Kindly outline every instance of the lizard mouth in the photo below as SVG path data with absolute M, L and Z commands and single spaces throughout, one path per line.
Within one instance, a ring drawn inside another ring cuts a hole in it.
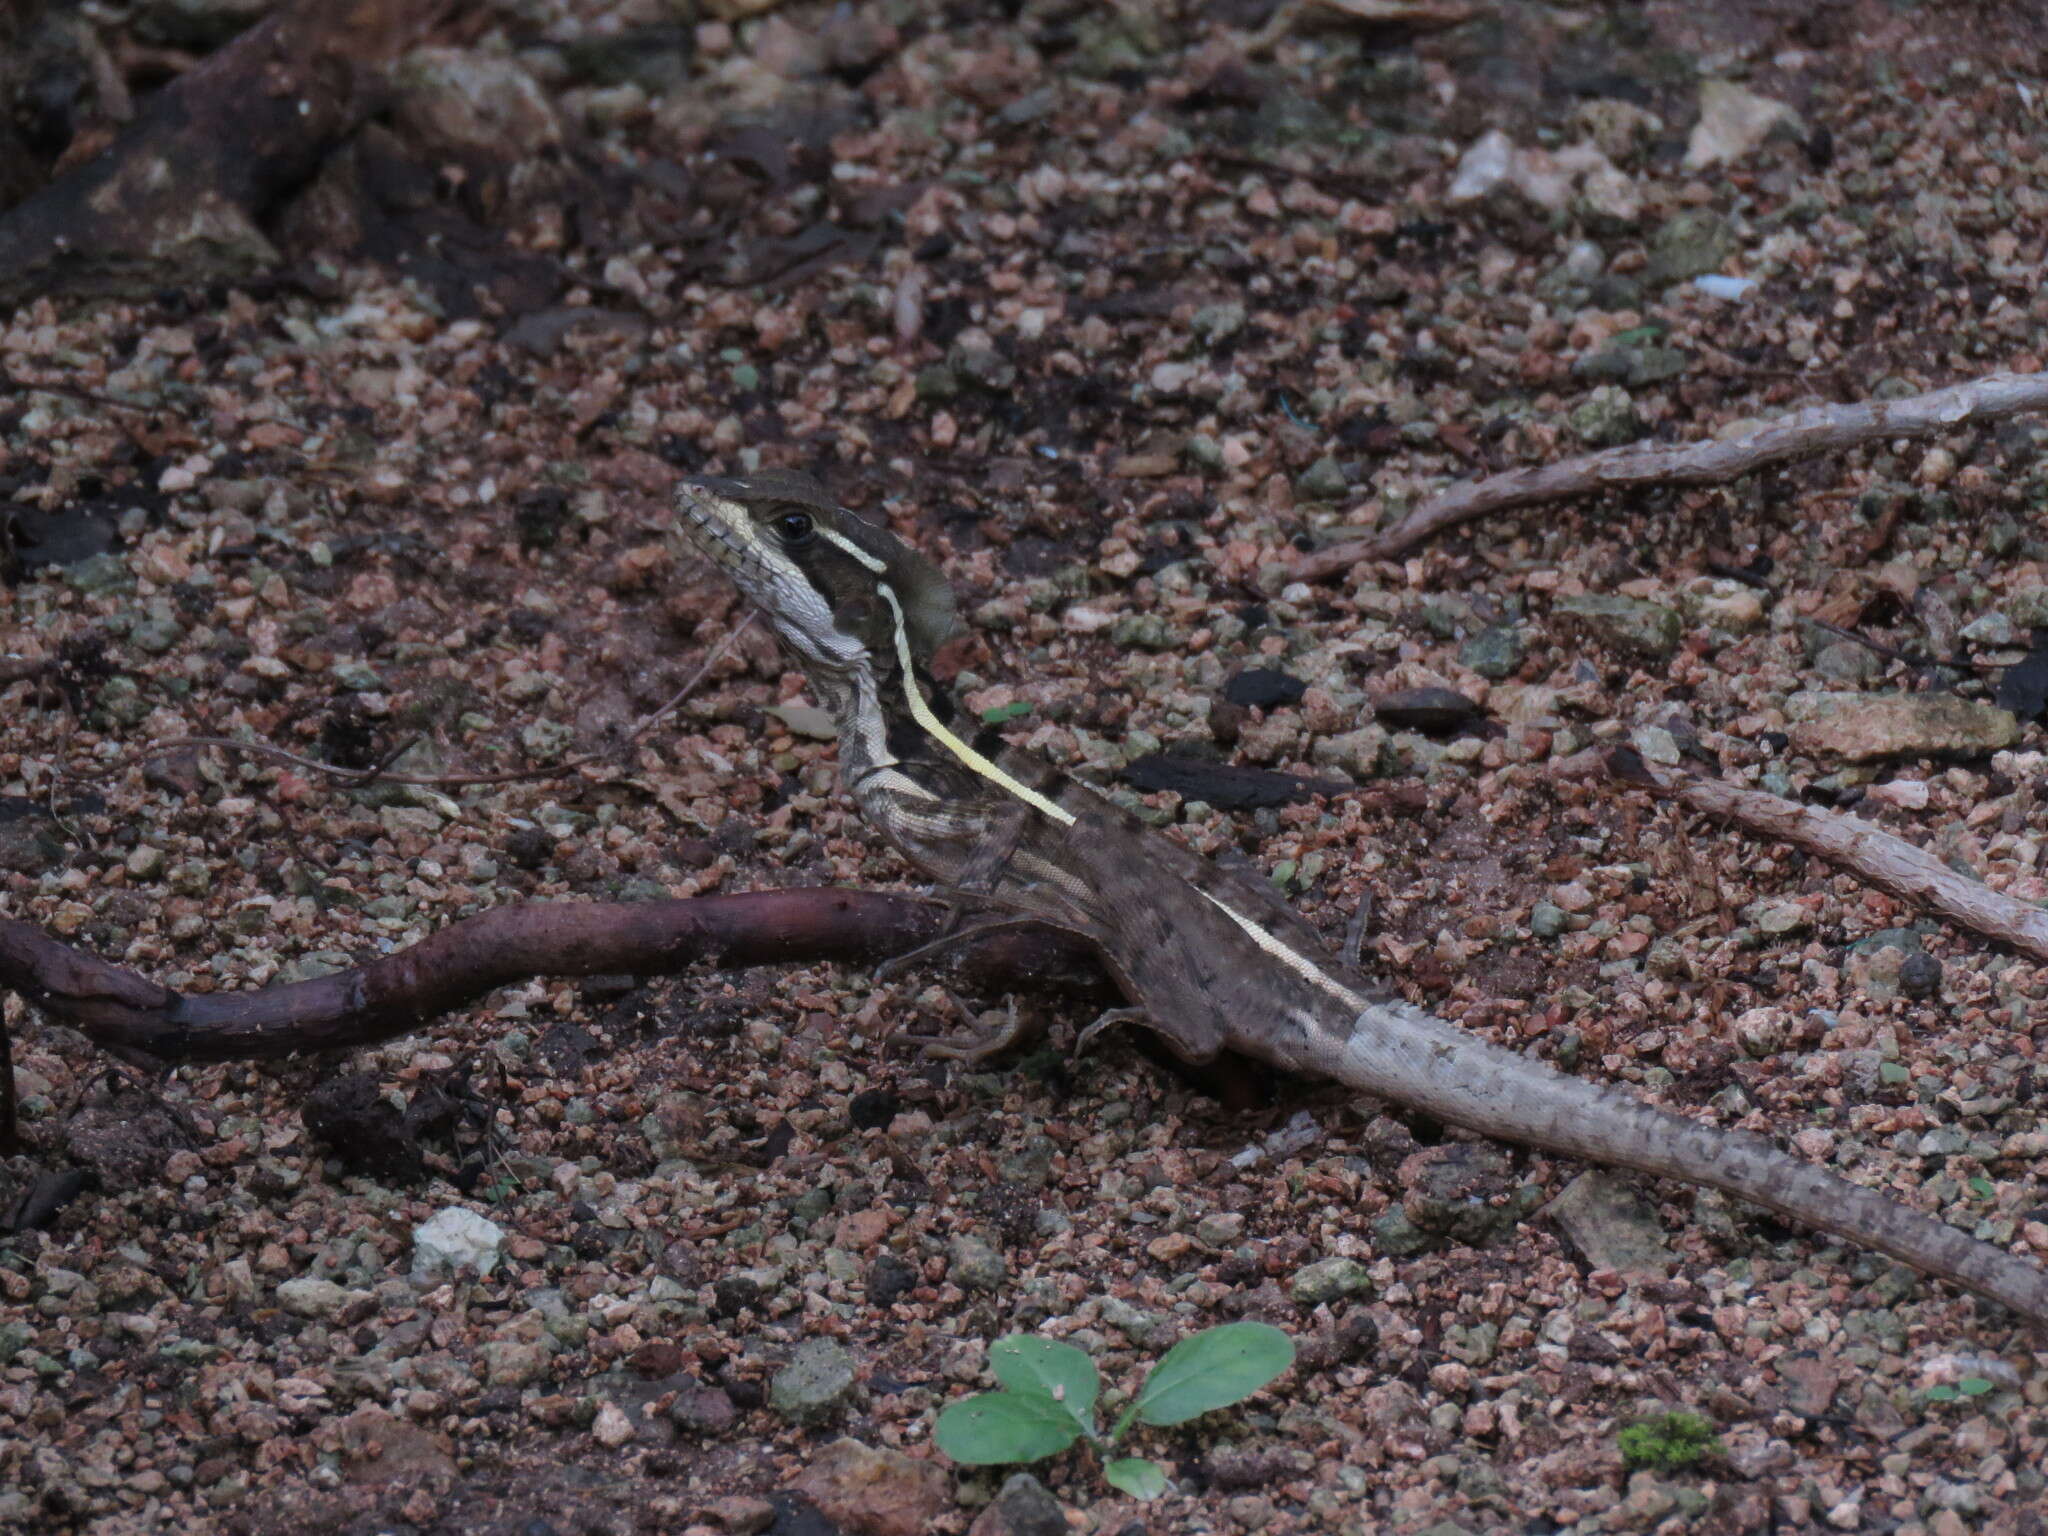
M 745 585 L 747 578 L 758 581 L 770 576 L 769 565 L 749 531 L 728 512 L 733 505 L 718 495 L 715 482 L 685 481 L 677 489 L 676 506 L 681 519 L 680 533 L 700 552 Z

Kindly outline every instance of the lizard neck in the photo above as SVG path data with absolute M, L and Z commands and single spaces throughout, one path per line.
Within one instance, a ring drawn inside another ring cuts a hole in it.
M 891 708 L 892 683 L 897 670 L 864 657 L 850 669 L 811 671 L 812 695 L 835 718 L 838 736 L 840 777 L 866 823 L 877 830 L 928 876 L 947 883 L 958 880 L 988 836 L 1001 806 L 974 775 L 964 772 L 903 707 Z
M 944 799 L 953 802 L 957 813 L 988 815 L 1012 801 L 1064 828 L 1074 823 L 1074 815 L 982 754 L 951 728 L 934 702 L 936 695 L 918 673 L 901 610 L 889 585 L 877 588 L 894 612 L 894 656 L 881 657 L 869 651 L 845 671 L 812 670 L 812 680 L 821 702 L 835 718 L 841 747 L 842 778 L 863 802 L 863 813 L 879 813 L 888 832 L 887 806 L 869 806 L 862 789 L 872 781 L 886 781 L 894 795 L 908 794 L 911 800 Z

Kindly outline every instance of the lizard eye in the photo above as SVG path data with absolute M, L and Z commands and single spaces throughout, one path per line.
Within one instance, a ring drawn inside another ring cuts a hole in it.
M 814 519 L 810 514 L 800 511 L 790 511 L 781 514 L 773 519 L 771 526 L 778 539 L 787 547 L 800 547 L 812 539 L 815 529 Z

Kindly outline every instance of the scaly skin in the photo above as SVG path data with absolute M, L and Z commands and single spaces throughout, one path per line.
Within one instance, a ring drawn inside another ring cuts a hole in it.
M 1800 1224 L 1853 1241 L 2001 1303 L 2048 1331 L 2048 1270 L 1791 1156 L 1760 1137 L 1724 1131 L 1556 1071 L 1400 1001 L 1374 996 L 1373 985 L 1329 956 L 1316 934 L 1260 882 L 1239 877 L 1125 815 L 1087 788 L 1015 753 L 985 760 L 947 731 L 915 673 L 952 626 L 952 599 L 936 569 L 897 539 L 837 508 L 813 481 L 778 475 L 685 485 L 677 496 L 683 534 L 726 569 L 778 632 L 839 724 L 841 773 L 865 819 L 934 880 L 971 889 L 993 907 L 1063 927 L 1088 937 L 1146 1023 L 1186 1060 L 1206 1061 L 1227 1048 L 1292 1071 L 1314 1073 L 1491 1137 L 1722 1190 Z

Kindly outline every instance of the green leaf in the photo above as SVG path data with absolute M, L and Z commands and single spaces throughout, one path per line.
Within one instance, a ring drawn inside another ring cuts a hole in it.
M 1961 1395 L 1957 1386 L 1944 1383 L 1932 1386 L 1926 1389 L 1925 1396 L 1929 1401 L 1940 1402 L 1954 1401 Z
M 1960 1394 L 1967 1397 L 1981 1396 L 1991 1392 L 1994 1384 L 1989 1379 L 1977 1376 L 1968 1376 L 1961 1379 L 1956 1385 Z
M 1049 1399 L 1032 1393 L 1000 1392 L 976 1395 L 949 1406 L 939 1415 L 934 1434 L 939 1448 L 955 1462 L 966 1465 L 1027 1463 L 1057 1454 L 1072 1445 L 1081 1435 L 1070 1415 Z
M 1136 1499 L 1150 1501 L 1166 1492 L 1167 1481 L 1163 1470 L 1156 1462 L 1143 1458 L 1121 1458 L 1105 1463 L 1103 1470 L 1105 1479 L 1114 1487 Z
M 1968 1187 L 1981 1199 L 1990 1200 L 1995 1198 L 1996 1191 L 1994 1185 L 1985 1177 L 1979 1175 L 1971 1177 L 1968 1181 Z
M 999 1339 L 989 1350 L 990 1365 L 998 1381 L 1010 1391 L 1047 1398 L 1064 1410 L 1085 1433 L 1093 1434 L 1098 1381 L 1095 1367 L 1087 1354 L 1076 1347 L 1039 1336 L 1019 1334 Z
M 1248 1397 L 1286 1370 L 1294 1361 L 1293 1341 L 1280 1329 L 1261 1323 L 1241 1322 L 1210 1329 L 1187 1338 L 1170 1350 L 1150 1375 L 1134 1406 L 1137 1418 L 1157 1426 L 1177 1424 Z
M 1027 700 L 1015 700 L 1009 703 L 982 711 L 981 718 L 984 724 L 992 726 L 1003 724 L 1031 713 L 1033 705 Z

